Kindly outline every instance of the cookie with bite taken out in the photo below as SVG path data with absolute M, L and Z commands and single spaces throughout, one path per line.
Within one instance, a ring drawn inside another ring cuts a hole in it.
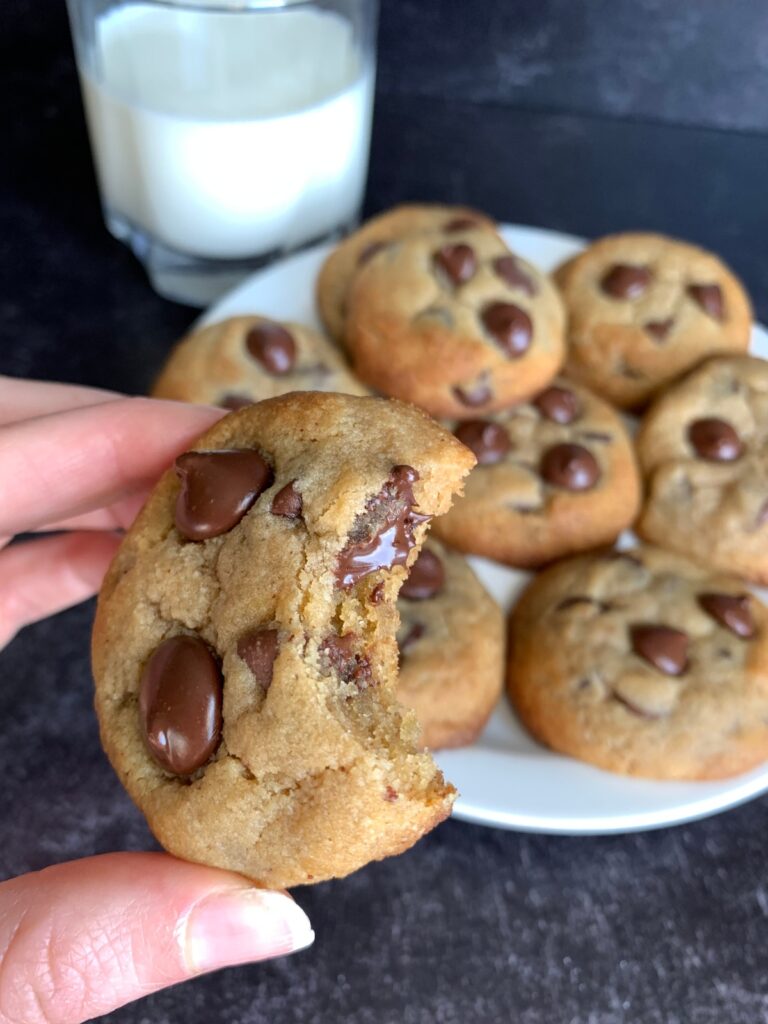
M 371 860 L 404 850 L 448 814 L 455 795 L 421 745 L 416 717 L 397 702 L 397 594 L 421 547 L 430 518 L 444 513 L 475 460 L 468 450 L 421 411 L 388 400 L 317 393 L 292 393 L 232 413 L 209 430 L 162 478 L 125 538 L 106 577 L 99 599 L 92 644 L 97 710 L 104 747 L 119 776 L 161 843 L 176 856 L 240 872 L 262 885 L 280 888 L 347 874 Z

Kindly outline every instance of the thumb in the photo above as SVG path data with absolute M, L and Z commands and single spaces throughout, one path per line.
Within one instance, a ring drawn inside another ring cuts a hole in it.
M 166 854 L 139 853 L 106 855 L 63 864 L 0 884 L 0 1024 L 80 1024 L 139 997 L 207 971 L 289 953 L 308 946 L 314 937 L 307 917 L 287 894 L 256 889 L 238 875 L 180 861 Z

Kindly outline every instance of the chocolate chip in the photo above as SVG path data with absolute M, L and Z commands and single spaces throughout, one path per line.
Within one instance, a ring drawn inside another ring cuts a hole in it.
M 336 572 L 337 586 L 347 589 L 372 572 L 405 564 L 409 553 L 415 542 L 414 531 L 416 526 L 432 518 L 414 511 L 413 485 L 420 477 L 412 467 L 402 465 L 394 467 L 381 491 L 367 502 L 365 510 L 357 518 L 345 546 L 339 556 Z
M 475 229 L 479 227 L 479 222 L 471 217 L 465 216 L 460 216 L 451 220 L 444 226 L 443 230 L 450 233 L 455 232 Z
M 287 484 L 274 496 L 271 507 L 272 514 L 290 519 L 297 519 L 301 517 L 303 506 L 303 500 L 301 494 L 295 490 L 294 485 L 295 481 L 292 481 Z
M 477 262 L 474 250 L 468 245 L 460 243 L 444 246 L 433 254 L 433 260 L 436 266 L 447 276 L 454 286 L 458 286 L 470 280 L 476 272 Z
M 670 318 L 662 321 L 653 321 L 647 322 L 644 326 L 644 330 L 654 338 L 658 342 L 665 340 L 674 323 L 674 319 Z
M 507 355 L 511 358 L 520 358 L 527 350 L 532 342 L 533 328 L 531 320 L 527 313 L 514 304 L 497 302 L 488 306 L 483 310 L 481 318 L 485 328 Z
M 464 405 L 471 408 L 481 406 L 487 403 L 492 397 L 492 391 L 489 385 L 479 380 L 477 383 L 467 386 L 456 385 L 453 389 L 453 393 L 460 402 Z
M 651 281 L 651 273 L 648 267 L 623 264 L 615 264 L 603 277 L 601 283 L 602 290 L 613 298 L 631 300 L 638 298 L 645 292 Z
M 743 444 L 736 430 L 726 421 L 716 418 L 704 418 L 691 422 L 688 429 L 688 438 L 697 455 L 706 460 L 728 462 L 737 460 L 743 454 Z
M 422 600 L 431 599 L 442 590 L 445 582 L 445 572 L 441 559 L 431 551 L 425 549 L 420 553 L 400 591 L 400 597 L 410 600 Z
M 179 532 L 188 540 L 199 541 L 211 538 L 227 532 L 239 522 L 261 494 L 272 483 L 272 469 L 257 451 L 251 450 L 222 449 L 214 451 L 188 452 L 176 458 L 175 469 L 182 482 L 175 509 L 175 523 Z
M 269 322 L 263 322 L 253 327 L 248 333 L 246 340 L 246 345 L 249 352 L 262 366 L 270 374 L 280 376 L 290 372 L 296 361 L 296 345 L 292 336 L 285 328 L 278 324 Z
M 355 651 L 358 641 L 358 637 L 351 633 L 341 636 L 333 635 L 326 638 L 320 648 L 321 659 L 326 670 L 335 673 L 344 683 L 354 683 L 361 692 L 373 683 L 370 661 L 366 656 Z
M 724 303 L 721 287 L 716 284 L 690 284 L 687 289 L 689 295 L 707 315 L 716 320 L 722 321 L 724 317 Z
M 580 445 L 563 443 L 551 447 L 544 452 L 540 463 L 539 472 L 543 479 L 553 486 L 570 491 L 583 491 L 592 488 L 600 477 L 600 468 L 593 455 Z
M 703 593 L 698 595 L 698 602 L 701 607 L 709 616 L 739 637 L 746 639 L 753 637 L 755 632 L 755 625 L 751 610 L 749 596 L 745 594 L 739 595 L 730 595 L 715 593 Z
M 662 625 L 649 624 L 630 626 L 630 632 L 632 651 L 665 675 L 678 676 L 685 672 L 688 665 L 688 652 L 689 638 L 685 632 Z
M 388 785 L 385 790 L 384 799 L 389 802 L 393 802 L 397 801 L 399 797 L 398 793 L 392 786 Z
M 277 630 L 273 628 L 256 628 L 242 635 L 237 642 L 237 654 L 246 664 L 252 673 L 256 681 L 264 690 L 268 689 L 272 681 L 274 662 L 277 656 L 279 643 Z
M 426 634 L 426 627 L 422 622 L 416 621 L 410 627 L 399 642 L 399 649 L 401 658 L 405 656 L 409 649 Z
M 375 606 L 380 604 L 384 598 L 385 594 L 385 586 L 383 581 L 376 584 L 372 589 L 369 596 L 370 603 Z
M 541 392 L 532 402 L 543 416 L 553 422 L 563 425 L 569 424 L 578 418 L 581 412 L 579 402 L 576 396 L 571 390 L 557 386 L 552 386 Z
M 497 257 L 493 262 L 493 267 L 498 277 L 505 281 L 511 288 L 519 288 L 530 296 L 534 296 L 538 291 L 538 287 L 531 277 L 523 270 L 515 257 L 511 255 Z
M 218 663 L 207 645 L 197 636 L 179 635 L 165 640 L 154 651 L 143 670 L 139 686 L 139 710 L 141 726 L 146 744 L 155 761 L 166 771 L 179 776 L 190 775 L 207 762 L 218 746 L 222 727 L 222 678 Z
M 231 393 L 223 396 L 217 403 L 219 407 L 235 411 L 254 404 L 254 400 L 247 396 Z
M 476 419 L 464 421 L 455 429 L 455 436 L 474 453 L 477 459 L 478 465 L 491 465 L 500 462 L 511 449 L 512 445 L 507 431 L 499 424 L 492 421 Z

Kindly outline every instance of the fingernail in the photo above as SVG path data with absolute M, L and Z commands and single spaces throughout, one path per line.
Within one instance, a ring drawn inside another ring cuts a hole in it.
M 186 919 L 182 940 L 186 960 L 193 973 L 215 970 L 221 967 L 245 963 L 294 952 L 307 947 L 314 941 L 314 934 L 306 914 L 290 897 L 278 892 L 245 888 L 219 892 L 210 895 L 193 907 Z

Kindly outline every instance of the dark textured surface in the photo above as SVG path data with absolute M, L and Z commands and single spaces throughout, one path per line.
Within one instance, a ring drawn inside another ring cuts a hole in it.
M 768 973 L 764 948 L 768 911 L 768 800 L 762 799 L 710 821 L 644 835 L 580 839 L 527 836 L 449 822 L 401 858 L 369 867 L 348 880 L 298 891 L 319 935 L 314 949 L 283 961 L 223 972 L 140 1002 L 104 1018 L 122 1024 L 497 1024 L 618 1024 L 751 1024 L 768 1020 Z M 605 111 L 603 94 L 579 84 L 600 79 L 600 61 L 624 67 L 629 46 L 644 67 L 656 43 L 646 15 L 700 24 L 720 11 L 721 32 L 700 35 L 693 66 L 647 95 L 667 97 L 665 111 L 612 105 L 609 109 L 703 121 L 677 106 L 687 90 L 708 85 L 707 122 L 743 123 L 732 112 L 768 119 L 768 101 L 743 103 L 739 73 L 726 80 L 721 68 L 738 64 L 759 83 L 767 65 L 756 61 L 767 6 L 761 2 L 614 3 L 468 4 L 385 0 L 383 71 L 368 202 L 370 210 L 407 197 L 471 201 L 503 218 L 590 234 L 627 226 L 663 228 L 714 246 L 744 275 L 768 319 L 768 204 L 765 197 L 768 138 L 515 109 L 500 103 L 459 103 L 460 95 Z M 0 18 L 3 154 L 0 164 L 0 371 L 142 391 L 192 312 L 154 297 L 135 262 L 101 227 L 61 4 L 6 0 Z M 87 605 L 23 632 L 0 657 L 0 875 L 7 876 L 87 853 L 150 846 L 148 831 L 122 791 L 100 751 L 91 701 L 87 648 L 92 608 Z M 509 71 L 534 50 L 535 23 L 554 83 L 563 47 L 589 46 L 566 27 L 582 24 L 597 36 L 570 95 L 541 92 L 542 75 L 519 80 Z M 725 24 L 724 9 L 750 14 L 753 29 L 740 35 Z M 498 77 L 483 77 L 472 62 L 481 52 Z
M 389 57 L 382 62 L 382 87 L 387 91 L 451 99 L 506 102 L 532 107 L 636 117 L 693 125 L 765 130 L 768 126 L 768 4 L 763 0 L 591 0 L 505 0 L 472 3 L 465 0 L 382 0 L 382 52 Z

